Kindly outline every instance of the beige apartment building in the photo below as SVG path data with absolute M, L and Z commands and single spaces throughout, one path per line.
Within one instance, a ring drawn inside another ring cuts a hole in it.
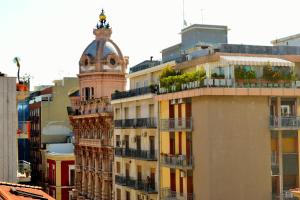
M 116 92 L 112 94 L 112 103 L 114 110 L 114 146 L 115 150 L 114 169 L 114 191 L 116 200 L 126 199 L 139 200 L 145 199 L 154 200 L 158 199 L 159 185 L 159 169 L 158 164 L 159 154 L 159 138 L 157 130 L 158 122 L 158 115 L 157 114 L 158 106 L 154 98 L 155 93 L 158 88 L 159 79 L 159 75 L 162 69 L 167 66 L 175 66 L 175 61 L 163 64 L 158 61 L 147 60 L 131 68 L 127 77 L 130 83 L 130 90 L 121 92 Z
M 0 139 L 1 137 L 0 144 L 0 181 L 13 182 L 17 182 L 17 143 L 17 114 L 16 91 L 16 77 L 8 77 L 0 72 Z

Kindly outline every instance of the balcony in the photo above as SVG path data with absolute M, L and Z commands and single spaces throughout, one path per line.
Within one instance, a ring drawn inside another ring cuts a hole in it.
M 112 141 L 109 139 L 91 139 L 83 138 L 79 138 L 79 145 L 81 146 L 94 147 L 98 148 L 105 147 L 112 147 Z
M 144 160 L 149 160 L 149 161 L 153 160 L 153 161 L 157 160 L 157 151 L 153 150 L 140 150 L 127 148 L 122 148 L 116 147 L 115 150 L 115 155 L 121 157 L 125 157 Z
M 160 122 L 160 130 L 163 131 L 169 131 L 167 132 L 176 131 L 192 131 L 192 118 L 177 118 L 173 119 L 161 119 Z
M 156 118 L 138 118 L 134 119 L 130 119 L 116 120 L 114 122 L 115 128 L 155 128 L 157 127 Z
M 270 119 L 270 124 L 269 124 L 271 129 L 278 129 L 285 130 L 283 129 L 292 130 L 296 130 L 300 128 L 300 117 L 296 116 L 281 117 L 271 116 Z
M 196 199 L 194 198 L 194 194 L 192 193 L 179 193 L 175 191 L 173 191 L 169 188 L 162 188 L 160 192 L 161 199 L 164 200 L 192 200 Z
M 138 96 L 143 95 L 154 93 L 156 92 L 156 87 L 141 87 L 143 88 L 139 88 L 126 91 L 118 92 L 116 92 L 111 95 L 111 99 L 114 100 L 126 98 Z
M 155 187 L 155 183 L 150 182 L 152 181 L 142 180 L 137 180 L 130 177 L 128 177 L 116 175 L 115 178 L 115 183 L 119 185 L 125 186 L 148 193 L 157 193 L 157 191 Z
M 174 155 L 162 154 L 161 157 L 161 164 L 165 166 L 171 167 L 171 168 L 188 169 L 192 169 L 193 167 L 193 157 L 187 158 L 186 155 Z

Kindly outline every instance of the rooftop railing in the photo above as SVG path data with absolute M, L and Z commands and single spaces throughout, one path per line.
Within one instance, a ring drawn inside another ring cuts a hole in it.
M 174 191 L 173 191 L 169 188 L 162 188 L 160 192 L 161 199 L 164 200 L 192 200 L 196 199 L 194 198 L 194 194 L 192 193 L 181 193 Z
M 114 100 L 125 98 L 133 97 L 143 95 L 152 93 L 156 93 L 156 89 L 155 87 L 151 88 L 153 87 L 143 87 L 139 88 L 133 89 L 126 91 L 116 92 L 111 95 L 111 99 Z
M 116 128 L 155 128 L 157 127 L 156 118 L 137 118 L 135 119 L 128 119 L 116 120 L 114 121 L 115 127 Z
M 155 183 L 150 180 L 137 180 L 133 178 L 124 176 L 117 175 L 116 174 L 115 179 L 116 184 L 129 187 L 135 189 L 135 190 L 139 190 L 148 193 L 157 193 L 157 191 L 155 187 Z
M 161 119 L 160 122 L 160 130 L 163 131 L 192 131 L 192 119 L 191 117 L 189 118 L 181 118 L 165 119 Z
M 179 168 L 184 169 L 182 168 L 192 169 L 193 167 L 193 158 L 191 157 L 187 158 L 186 155 L 174 155 L 162 154 L 161 157 L 161 164 L 164 165 L 168 166 L 172 168 Z
M 115 150 L 115 155 L 117 156 L 133 158 L 145 160 L 157 160 L 157 151 L 155 150 L 141 150 L 128 148 L 124 148 L 116 147 Z
M 300 117 L 298 116 L 287 116 L 289 117 L 283 116 L 285 117 L 270 116 L 270 128 L 289 129 L 299 129 L 300 127 Z
M 177 92 L 182 91 L 199 88 L 214 88 L 218 87 L 223 88 L 300 88 L 300 81 L 270 81 L 258 79 L 245 80 L 223 79 L 219 79 L 207 78 L 201 81 L 196 81 L 185 83 L 178 85 L 170 85 L 168 88 L 160 87 L 159 88 L 158 94 L 161 94 Z

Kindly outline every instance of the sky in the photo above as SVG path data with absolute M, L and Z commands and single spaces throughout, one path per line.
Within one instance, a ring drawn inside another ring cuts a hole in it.
M 102 7 L 113 30 L 112 39 L 118 44 L 124 56 L 129 56 L 129 68 L 153 56 L 156 59 L 161 59 L 161 50 L 180 42 L 180 32 L 183 27 L 183 0 L 58 0 L 0 0 L 0 71 L 11 76 L 17 76 L 17 68 L 12 59 L 16 56 L 20 58 L 21 68 L 21 76 L 28 74 L 32 75 L 31 85 L 51 84 L 53 80 L 60 79 L 65 76 L 76 76 L 79 70 L 78 62 L 83 51 L 94 40 L 93 30 L 98 20 Z M 199 23 L 221 25 L 227 25 L 230 30 L 228 34 L 228 42 L 235 44 L 271 45 L 270 41 L 279 38 L 300 33 L 299 18 L 300 0 L 294 0 L 250 0 L 184 0 L 185 21 L 189 24 Z

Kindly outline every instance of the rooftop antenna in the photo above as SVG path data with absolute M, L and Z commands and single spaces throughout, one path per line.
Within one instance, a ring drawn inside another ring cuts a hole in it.
M 185 0 L 183 0 L 183 28 L 187 26 L 187 23 L 185 19 Z
M 204 24 L 204 18 L 203 13 L 204 9 L 200 9 L 201 12 L 202 24 Z

